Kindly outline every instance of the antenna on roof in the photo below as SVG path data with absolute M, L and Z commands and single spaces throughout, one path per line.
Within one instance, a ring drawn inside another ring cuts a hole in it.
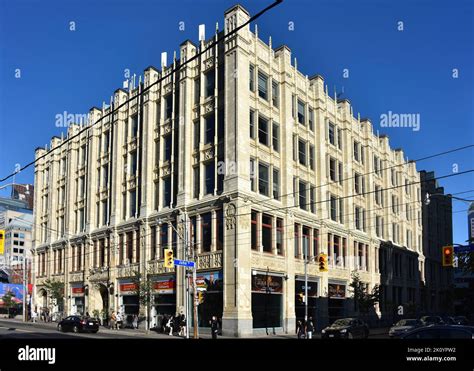
M 205 41 L 205 24 L 200 24 L 199 27 L 199 41 Z

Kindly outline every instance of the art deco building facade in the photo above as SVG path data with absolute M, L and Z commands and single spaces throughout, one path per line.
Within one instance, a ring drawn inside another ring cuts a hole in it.
M 43 283 L 49 277 L 65 282 L 66 311 L 123 310 L 128 314 L 143 311 L 135 295 L 131 278 L 134 270 L 144 272 L 156 283 L 153 314 L 182 312 L 185 304 L 184 273 L 163 267 L 163 248 L 173 247 L 176 257 L 183 258 L 193 248 L 197 256 L 198 286 L 202 292 L 199 316 L 200 326 L 206 326 L 211 315 L 222 317 L 224 334 L 243 336 L 269 328 L 294 333 L 296 319 L 303 316 L 302 296 L 304 267 L 303 252 L 307 247 L 309 280 L 308 291 L 309 308 L 319 327 L 331 320 L 351 313 L 354 307 L 349 300 L 351 272 L 357 271 L 369 287 L 382 283 L 386 292 L 391 286 L 392 275 L 381 283 L 381 270 L 385 261 L 379 252 L 382 242 L 390 242 L 391 250 L 410 251 L 409 256 L 397 261 L 397 276 L 409 263 L 411 275 L 401 277 L 395 298 L 407 303 L 418 288 L 419 270 L 422 265 L 419 175 L 413 162 L 406 164 L 402 150 L 390 150 L 388 138 L 374 135 L 371 122 L 354 118 L 349 101 L 330 98 L 321 76 L 309 78 L 298 71 L 289 48 L 284 46 L 274 49 L 246 27 L 218 44 L 158 84 L 153 83 L 224 35 L 248 20 L 249 13 L 239 5 L 225 12 L 225 29 L 197 47 L 190 40 L 181 44 L 178 58 L 167 69 L 146 68 L 142 84 L 136 89 L 115 91 L 111 106 L 90 110 L 91 122 L 95 122 L 141 91 L 146 91 L 91 128 L 76 136 L 82 128 L 76 124 L 70 127 L 66 138 L 52 138 L 51 148 L 59 148 L 41 159 L 46 149 L 37 149 L 35 217 L 36 304 L 49 305 Z M 320 273 L 315 259 L 321 252 L 330 255 L 329 272 Z M 190 238 L 186 249 L 182 237 L 185 232 Z M 395 295 L 385 292 L 388 302 Z

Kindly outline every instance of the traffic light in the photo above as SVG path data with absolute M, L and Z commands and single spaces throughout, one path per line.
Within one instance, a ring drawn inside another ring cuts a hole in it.
M 0 255 L 3 255 L 4 253 L 4 244 L 5 232 L 4 230 L 0 230 Z
M 164 252 L 164 266 L 167 268 L 173 268 L 174 266 L 174 262 L 173 249 L 165 249 Z
M 322 272 L 326 272 L 328 271 L 328 267 L 327 254 L 322 254 L 324 253 L 320 254 L 318 259 L 319 265 L 319 271 Z
M 452 267 L 453 265 L 454 259 L 453 246 L 444 246 L 442 249 L 442 262 L 444 267 Z

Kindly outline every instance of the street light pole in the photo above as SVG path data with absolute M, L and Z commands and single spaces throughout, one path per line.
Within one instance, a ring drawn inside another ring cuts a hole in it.
M 305 323 L 307 323 L 308 315 L 308 280 L 307 267 L 308 261 L 307 257 L 308 247 L 308 241 L 305 241 L 304 248 L 304 262 L 305 282 L 304 294 L 305 308 Z
M 28 287 L 27 280 L 27 272 L 26 274 L 27 264 L 26 253 L 24 253 L 23 266 L 23 321 L 27 323 L 28 318 L 27 317 L 27 310 L 26 306 L 27 304 L 27 295 L 28 291 L 27 288 Z M 26 251 L 26 249 L 23 250 Z

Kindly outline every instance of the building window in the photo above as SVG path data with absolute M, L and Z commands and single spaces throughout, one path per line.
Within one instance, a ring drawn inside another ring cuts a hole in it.
M 200 176 L 199 165 L 193 168 L 193 197 L 195 198 L 199 198 L 200 188 Z
M 330 214 L 331 220 L 336 221 L 337 221 L 337 199 L 336 197 L 331 195 L 330 198 Z
M 136 138 L 138 134 L 138 115 L 136 114 L 131 117 L 131 123 L 132 135 L 132 139 Z
M 355 209 L 355 228 L 359 230 L 362 230 L 362 210 L 360 207 L 356 206 Z
M 136 175 L 137 171 L 137 151 L 134 151 L 130 153 L 130 155 L 131 161 L 130 159 L 131 167 L 131 175 Z M 107 173 L 107 171 L 104 172 Z M 105 181 L 104 184 L 106 184 Z
M 312 132 L 314 129 L 314 112 L 312 108 L 309 108 L 309 112 L 308 110 L 309 115 L 308 120 L 309 128 Z
M 300 254 L 299 249 L 300 231 L 300 225 L 296 223 L 294 229 L 294 256 L 295 258 L 299 258 Z
M 272 146 L 274 151 L 279 152 L 279 124 L 274 122 L 272 128 Z
M 309 148 L 309 166 L 311 170 L 315 170 L 315 149 L 313 145 L 310 145 Z
M 312 253 L 314 257 L 318 257 L 319 253 L 319 230 L 317 229 L 313 229 L 313 251 Z
M 266 100 L 268 100 L 268 78 L 264 73 L 259 71 L 258 74 L 258 93 L 260 97 Z
M 337 130 L 338 140 L 338 148 L 341 149 L 342 149 L 343 142 L 341 141 L 343 141 L 342 136 L 342 131 L 339 127 Z
M 300 139 L 298 141 L 298 145 L 299 163 L 302 165 L 306 166 L 306 142 Z
M 210 114 L 204 118 L 205 124 L 205 144 L 212 143 L 214 142 L 215 132 L 215 119 L 214 114 Z
M 210 252 L 211 250 L 212 238 L 212 216 L 210 212 L 201 215 L 201 235 L 202 251 L 205 252 Z
M 272 102 L 274 107 L 279 107 L 279 86 L 277 81 L 273 80 L 272 81 Z
M 197 77 L 194 81 L 194 102 L 195 104 L 199 104 L 200 100 L 200 79 L 198 78 Z
M 135 217 L 136 211 L 136 190 L 131 190 L 129 193 L 129 217 Z
M 204 74 L 205 84 L 205 98 L 209 97 L 214 95 L 215 85 L 215 73 L 214 69 L 212 69 Z
M 270 215 L 264 214 L 262 216 L 262 241 L 263 251 L 266 252 L 272 252 L 272 227 L 273 219 Z
M 335 125 L 331 122 L 329 122 L 328 127 L 328 137 L 330 144 L 335 145 Z
M 329 165 L 330 180 L 335 182 L 336 180 L 336 165 L 337 161 L 334 158 L 330 157 L 329 162 L 330 167 Z
M 273 185 L 272 189 L 273 193 L 273 198 L 277 200 L 281 199 L 280 198 L 280 189 L 279 184 L 280 186 L 280 181 L 279 170 L 275 168 L 273 170 Z
M 224 238 L 224 224 L 223 213 L 222 209 L 216 211 L 216 250 L 223 250 Z
M 251 110 L 250 111 L 249 119 L 250 133 L 250 138 L 254 139 L 255 137 L 255 111 Z
M 205 164 L 205 194 L 214 194 L 215 182 L 215 165 L 213 160 L 212 162 Z
M 360 144 L 356 141 L 354 141 L 353 146 L 353 152 L 354 160 L 359 162 L 360 160 Z
M 307 210 L 307 197 L 306 193 L 307 193 L 306 187 L 306 183 L 301 181 L 299 183 L 299 207 L 304 210 Z
M 166 161 L 171 161 L 172 145 L 172 135 L 170 134 L 168 134 L 163 137 L 164 141 L 164 153 L 163 160 Z
M 312 213 L 316 213 L 315 193 L 316 191 L 316 190 L 314 186 L 311 186 L 310 189 L 310 209 Z
M 259 193 L 266 196 L 269 196 L 269 169 L 268 165 L 263 164 L 259 163 L 258 167 L 259 173 L 258 188 L 259 186 Z
M 259 142 L 267 146 L 269 145 L 268 134 L 268 120 L 265 118 L 259 115 L 258 122 L 259 128 L 258 132 L 259 138 Z
M 284 232 L 283 227 L 284 229 L 283 223 L 283 219 L 279 218 L 277 218 L 276 227 L 276 251 L 278 255 L 283 255 L 283 244 Z
M 172 114 L 172 96 L 173 95 L 169 94 L 168 95 L 164 97 L 164 119 L 167 120 L 171 118 Z
M 354 178 L 354 185 L 355 193 L 361 195 L 363 195 L 365 192 L 365 186 L 363 177 L 359 173 L 355 173 Z
M 194 122 L 193 129 L 194 134 L 193 141 L 193 147 L 196 151 L 197 150 L 199 149 L 200 139 L 200 121 L 198 120 Z
M 162 207 L 170 207 L 171 205 L 171 176 L 167 176 L 163 178 L 163 203 Z
M 257 242 L 258 244 L 257 237 L 257 212 L 253 211 L 251 213 L 251 248 L 254 250 L 258 250 L 258 249 Z
M 255 161 L 254 159 L 250 159 L 250 170 L 249 168 L 250 174 L 251 190 L 254 191 L 256 190 L 255 183 L 255 179 L 256 175 L 255 170 Z
M 299 99 L 297 104 L 298 110 L 298 123 L 305 125 L 305 104 L 301 101 Z
M 250 91 L 254 92 L 255 90 L 255 67 L 251 64 L 250 63 L 249 70 L 249 87 Z

